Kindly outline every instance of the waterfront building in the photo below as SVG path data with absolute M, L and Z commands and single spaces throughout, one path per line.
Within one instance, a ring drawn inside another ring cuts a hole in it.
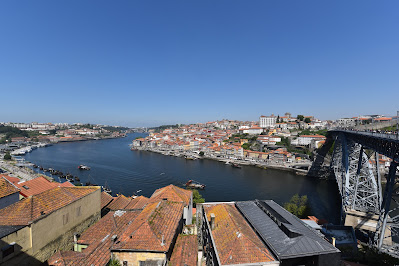
M 205 203 L 199 205 L 197 216 L 201 222 L 202 245 L 208 265 L 248 265 L 252 264 L 263 265 L 340 265 L 340 251 L 324 239 L 322 235 L 306 225 L 299 219 L 271 200 L 262 201 L 257 200 L 253 201 L 247 201 L 223 203 Z
M 274 128 L 274 127 L 276 123 L 277 117 L 273 114 L 270 116 L 260 116 L 259 121 L 259 126 L 262 128 Z
M 100 218 L 100 200 L 101 196 L 100 187 L 58 187 L 32 196 L 19 201 L 0 210 L 0 246 L 2 253 L 0 260 L 0 264 L 5 263 L 8 265 L 34 265 L 45 261 L 58 250 L 63 250 L 72 248 L 73 244 L 71 240 L 76 233 L 80 233 Z

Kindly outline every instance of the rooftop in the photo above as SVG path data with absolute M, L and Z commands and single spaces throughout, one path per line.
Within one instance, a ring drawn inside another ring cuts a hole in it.
M 197 235 L 179 235 L 175 244 L 172 255 L 170 259 L 170 265 L 184 265 L 193 266 L 197 265 L 198 255 L 198 250 Z
M 0 225 L 27 225 L 34 221 L 63 207 L 100 189 L 99 187 L 58 187 L 53 189 L 45 191 L 41 193 L 21 200 L 0 210 Z
M 133 250 L 150 251 L 167 252 L 169 249 L 174 237 L 176 230 L 179 225 L 182 218 L 184 204 L 180 202 L 172 202 L 164 200 L 157 202 L 149 203 L 141 212 L 133 222 L 127 228 L 116 243 L 112 247 L 113 250 Z
M 0 198 L 2 198 L 8 196 L 12 194 L 20 192 L 18 191 L 20 190 L 13 185 L 7 180 L 2 176 L 0 178 Z
M 150 198 L 150 202 L 157 202 L 160 200 L 167 199 L 168 201 L 177 202 L 183 202 L 185 206 L 188 206 L 191 198 L 192 192 L 192 191 L 180 188 L 176 186 L 172 185 L 168 185 L 168 186 L 158 189 L 154 192 Z
M 325 240 L 314 230 L 305 225 L 301 220 L 290 213 L 272 200 L 261 201 L 257 200 L 253 201 L 236 202 L 237 207 L 267 245 L 279 259 L 285 259 L 299 257 L 311 256 L 339 252 L 335 247 Z
M 35 195 L 47 190 L 52 189 L 58 187 L 73 187 L 74 185 L 68 181 L 63 183 L 53 182 L 49 181 L 49 180 L 42 176 L 23 182 L 20 182 L 21 180 L 11 177 L 6 177 L 7 179 L 20 189 L 20 194 L 25 197 L 27 197 Z
M 237 264 L 260 263 L 275 261 L 274 257 L 265 245 L 257 236 L 245 219 L 240 213 L 235 206 L 234 203 L 228 203 L 204 204 L 203 205 L 208 221 L 211 221 L 210 215 L 215 214 L 215 226 L 212 232 L 212 234 L 221 265 Z

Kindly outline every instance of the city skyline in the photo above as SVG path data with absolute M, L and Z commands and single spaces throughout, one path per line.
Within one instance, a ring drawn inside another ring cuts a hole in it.
M 177 1 L 164 2 L 124 1 L 111 4 L 105 1 L 39 2 L 22 1 L 17 3 L 9 1 L 0 3 L 0 30 L 5 41 L 1 42 L 0 88 L 3 96 L 0 122 L 85 122 L 135 127 L 168 124 L 205 122 L 224 118 L 255 121 L 261 115 L 290 113 L 295 114 L 313 115 L 323 120 L 330 120 L 367 114 L 396 115 L 399 78 L 398 59 L 399 36 L 395 34 L 399 20 L 397 12 L 399 5 L 396 1 L 385 1 L 377 4 L 373 1 L 336 1 L 332 4 L 315 1 L 281 3 L 269 1 L 229 1 L 192 3 Z

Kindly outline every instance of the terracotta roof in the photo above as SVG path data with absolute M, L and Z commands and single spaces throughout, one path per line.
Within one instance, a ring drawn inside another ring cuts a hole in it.
M 148 204 L 143 210 L 124 232 L 116 243 L 112 247 L 113 250 L 137 250 L 150 251 L 167 252 L 169 249 L 175 235 L 178 227 L 182 218 L 184 206 L 182 202 L 173 202 L 162 200 L 161 201 Z
M 89 246 L 80 252 L 71 251 L 67 253 L 60 253 L 58 252 L 51 257 L 48 261 L 48 265 L 106 265 L 109 260 L 110 260 L 111 254 L 110 248 L 113 242 L 112 238 L 113 234 L 119 236 L 129 223 L 135 219 L 139 215 L 140 211 L 111 211 L 96 223 L 87 229 L 81 236 L 78 241 L 79 244 L 85 244 Z
M 170 260 L 170 264 L 173 265 L 179 265 L 196 266 L 197 264 L 198 254 L 198 250 L 197 235 L 179 235 L 175 244 L 172 255 Z
M 105 192 L 102 192 L 101 195 L 101 209 L 102 209 L 108 205 L 112 200 L 113 202 L 113 197 L 109 194 Z
M 84 256 L 81 252 L 69 251 L 57 251 L 56 253 L 49 258 L 47 262 L 49 264 L 47 265 L 57 266 L 61 266 L 72 265 L 72 261 L 74 260 L 83 258 Z
M 52 189 L 58 187 L 71 187 L 75 186 L 72 183 L 68 182 L 63 183 L 53 182 L 49 181 L 49 180 L 42 176 L 23 182 L 19 179 L 9 177 L 5 177 L 20 189 L 20 194 L 25 197 L 27 197 L 35 195 L 47 190 Z
M 118 195 L 117 197 L 113 197 L 113 201 L 106 207 L 109 208 L 111 210 L 118 210 L 123 209 L 129 204 L 132 199 L 127 197 L 123 195 Z
M 209 205 L 203 204 L 209 222 L 211 213 L 215 214 L 215 228 L 212 232 L 218 254 L 222 265 L 235 264 L 257 263 L 275 261 L 275 260 L 271 253 L 259 238 L 233 204 L 219 204 Z
M 8 196 L 12 194 L 20 192 L 18 191 L 20 190 L 13 185 L 7 180 L 3 177 L 0 177 L 0 198 L 2 198 Z
M 131 200 L 129 204 L 124 208 L 126 209 L 142 209 L 146 206 L 149 201 L 149 198 L 143 196 L 139 196 Z
M 63 207 L 100 189 L 100 187 L 58 187 L 53 189 L 45 191 L 41 193 L 19 201 L 0 210 L 0 225 L 27 225 L 39 218 Z
M 169 201 L 178 202 L 183 202 L 185 206 L 188 206 L 192 195 L 192 191 L 180 188 L 176 186 L 172 185 L 168 185 L 168 186 L 158 189 L 154 192 L 150 198 L 150 202 L 157 202 L 161 200 L 166 199 Z

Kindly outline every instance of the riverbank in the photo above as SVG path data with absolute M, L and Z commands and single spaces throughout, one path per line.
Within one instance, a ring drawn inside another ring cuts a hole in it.
M 177 152 L 154 149 L 136 147 L 136 148 L 130 150 L 136 150 L 152 152 L 161 154 L 169 156 L 182 157 L 188 160 L 206 159 L 218 161 L 227 164 L 231 164 L 247 166 L 254 166 L 265 170 L 270 169 L 280 170 L 285 171 L 291 172 L 295 174 L 305 176 L 308 174 L 308 170 L 293 168 L 292 166 L 296 164 L 283 163 L 285 164 L 274 164 L 270 162 L 263 162 L 257 161 L 253 159 L 252 160 L 248 160 L 236 158 L 227 158 L 219 157 L 211 155 L 204 154 L 202 156 L 196 153 L 190 152 L 185 152 L 181 151 Z M 310 167 L 310 163 L 309 165 L 308 169 Z

